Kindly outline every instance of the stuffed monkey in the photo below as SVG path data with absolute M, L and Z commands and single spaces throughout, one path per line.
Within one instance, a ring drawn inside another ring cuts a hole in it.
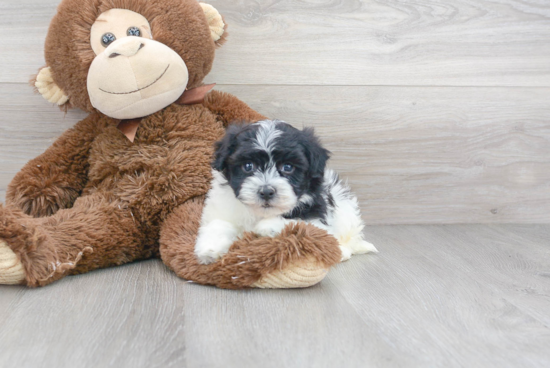
M 234 120 L 254 122 L 265 118 L 230 94 L 218 92 L 202 84 L 211 69 L 216 47 L 223 44 L 226 36 L 224 19 L 212 6 L 192 0 L 63 0 L 50 26 L 45 45 L 46 65 L 35 78 L 35 87 L 48 100 L 63 109 L 80 108 L 90 114 L 65 133 L 42 154 L 25 165 L 8 187 L 5 206 L 0 206 L 0 283 L 44 286 L 65 276 L 159 256 L 178 276 L 200 283 L 226 288 L 269 287 L 306 287 L 320 281 L 341 256 L 336 239 L 311 225 L 290 226 L 274 239 L 245 234 L 220 261 L 209 265 L 199 265 L 193 251 L 205 195 L 210 186 L 213 144 L 223 136 L 225 127 Z

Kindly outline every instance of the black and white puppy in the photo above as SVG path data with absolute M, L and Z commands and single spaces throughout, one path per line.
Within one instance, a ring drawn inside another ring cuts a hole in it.
M 353 254 L 377 251 L 375 247 L 363 239 L 362 231 L 364 226 L 356 198 L 333 170 L 325 169 L 330 152 L 323 148 L 311 127 L 301 131 L 284 122 L 267 120 L 248 125 L 233 125 L 228 128 L 225 136 L 216 146 L 212 185 L 206 200 L 195 248 L 195 254 L 203 264 L 214 262 L 226 253 L 233 242 L 245 232 L 251 231 L 259 235 L 273 237 L 280 233 L 287 224 L 298 221 L 305 221 L 325 230 L 338 240 L 343 255 L 342 260 L 347 260 Z

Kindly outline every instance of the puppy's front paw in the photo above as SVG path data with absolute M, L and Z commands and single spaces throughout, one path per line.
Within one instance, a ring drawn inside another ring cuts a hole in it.
M 228 252 L 229 249 L 237 237 L 237 231 L 231 224 L 220 221 L 211 223 L 203 228 L 201 228 L 195 245 L 195 254 L 201 264 L 209 264 L 215 262 Z
M 229 238 L 218 238 L 214 239 L 209 237 L 205 237 L 198 240 L 196 244 L 195 253 L 201 264 L 209 264 L 215 262 L 227 253 L 234 240 Z
M 258 222 L 254 228 L 253 232 L 261 236 L 270 237 L 274 237 L 281 233 L 285 226 L 290 223 L 294 221 L 290 221 L 280 218 L 267 218 L 269 219 L 264 219 Z

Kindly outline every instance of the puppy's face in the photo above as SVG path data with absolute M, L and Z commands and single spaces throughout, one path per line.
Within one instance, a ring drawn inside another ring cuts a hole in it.
M 263 121 L 250 125 L 234 125 L 229 127 L 223 140 L 217 143 L 216 157 L 213 168 L 223 173 L 238 199 L 253 210 L 259 217 L 270 217 L 284 214 L 289 212 L 301 203 L 307 204 L 313 201 L 314 196 L 320 192 L 325 166 L 330 153 L 322 147 L 311 129 L 307 128 L 301 131 L 281 121 Z

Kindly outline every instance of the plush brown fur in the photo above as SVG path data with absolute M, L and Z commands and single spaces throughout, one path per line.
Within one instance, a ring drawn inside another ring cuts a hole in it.
M 21 260 L 26 272 L 26 285 L 42 286 L 69 275 L 161 255 L 165 263 L 180 276 L 198 282 L 228 288 L 247 288 L 265 274 L 284 267 L 301 257 L 308 256 L 326 268 L 338 262 L 340 253 L 336 240 L 325 232 L 307 224 L 288 228 L 277 238 L 260 238 L 250 233 L 235 243 L 222 261 L 208 266 L 198 264 L 193 252 L 204 196 L 208 190 L 211 177 L 210 165 L 214 142 L 223 135 L 225 126 L 232 121 L 256 121 L 265 118 L 232 95 L 214 91 L 209 94 L 203 104 L 185 106 L 174 104 L 142 119 L 134 143 L 130 142 L 117 128 L 119 121 L 100 114 L 92 108 L 86 90 L 86 75 L 94 55 L 89 43 L 90 28 L 98 15 L 111 8 L 129 9 L 144 15 L 151 23 L 154 39 L 168 45 L 179 53 L 187 64 L 190 74 L 190 88 L 198 86 L 211 68 L 215 47 L 202 11 L 196 0 L 63 0 L 52 23 L 46 42 L 46 59 L 53 72 L 54 80 L 70 96 L 69 104 L 91 112 L 88 117 L 63 134 L 47 151 L 27 164 L 15 177 L 7 189 L 7 206 L 0 206 L 0 236 Z

